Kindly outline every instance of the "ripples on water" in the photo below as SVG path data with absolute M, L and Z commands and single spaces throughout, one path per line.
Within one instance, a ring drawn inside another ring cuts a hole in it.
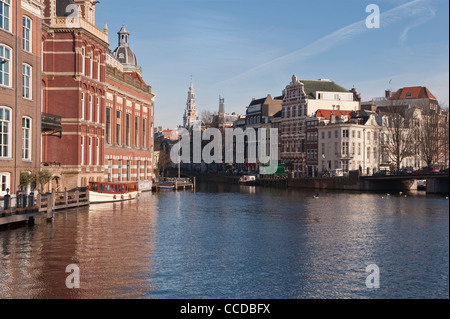
M 87 208 L 58 213 L 51 224 L 39 219 L 36 225 L 0 229 L 0 298 L 247 298 L 251 299 L 284 298 L 449 298 L 449 208 L 446 199 L 417 195 L 408 197 L 392 196 L 383 198 L 378 194 L 336 193 L 330 192 L 321 194 L 320 199 L 314 199 L 311 192 L 211 184 L 201 184 L 196 192 L 167 192 L 143 195 L 138 201 L 110 204 L 93 205 Z M 381 271 L 381 289 L 370 290 L 365 286 L 366 266 L 377 263 Z M 79 265 L 81 289 L 72 290 L 65 288 L 66 268 L 70 264 Z

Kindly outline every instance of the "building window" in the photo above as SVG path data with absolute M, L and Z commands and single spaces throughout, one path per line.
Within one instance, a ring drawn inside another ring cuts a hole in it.
M 343 132 L 343 136 L 344 138 L 348 138 L 349 136 L 349 130 L 348 129 L 344 129 Z
M 138 147 L 139 147 L 139 118 L 137 115 L 135 118 L 135 146 Z
M 31 42 L 32 37 L 31 36 L 31 28 L 32 24 L 31 19 L 25 16 L 23 16 L 22 23 L 22 49 L 27 52 L 31 52 L 32 51 Z
M 108 162 L 108 182 L 112 182 L 112 173 L 113 165 L 113 161 L 109 159 Z
M 93 138 L 89 137 L 88 142 L 89 143 L 88 146 L 88 165 L 92 165 L 92 139 Z
M 7 194 L 7 190 L 10 190 L 10 173 L 0 173 L 0 196 L 3 196 Z
M 119 160 L 119 164 L 118 177 L 118 181 L 122 181 L 122 160 Z
M 117 111 L 116 116 L 116 143 L 120 145 L 121 143 L 121 112 L 119 111 Z
M 111 110 L 108 106 L 108 108 L 106 108 L 106 143 L 111 144 Z
M 147 180 L 148 180 L 148 161 L 145 161 L 144 166 L 144 179 Z
M 83 47 L 82 46 L 81 53 L 81 74 L 84 75 L 85 75 L 85 70 L 86 54 L 86 49 Z
M 146 120 L 144 117 L 143 122 L 143 128 L 142 126 L 143 134 L 143 148 L 146 148 L 147 147 L 146 143 L 147 145 L 147 139 L 146 124 Z
M 11 123 L 11 112 L 9 108 L 4 107 L 0 107 L 0 158 L 11 158 L 11 130 L 12 132 Z
M 96 138 L 96 165 L 99 166 L 100 164 L 100 139 L 98 138 Z
M 100 55 L 97 60 L 97 80 L 100 81 L 101 79 L 101 62 Z
M 23 117 L 22 120 L 22 159 L 27 160 L 31 160 L 31 121 L 32 123 L 31 118 L 25 117 Z
M 100 123 L 100 116 L 101 118 L 100 109 L 100 98 L 97 98 L 96 109 L 97 107 L 96 111 L 96 115 L 97 123 Z
M 4 86 L 11 87 L 11 70 L 10 72 L 11 66 L 11 49 L 5 46 L 1 45 L 0 46 L 0 85 Z
M 23 64 L 22 69 L 22 97 L 26 99 L 31 99 L 32 97 L 31 88 L 32 78 L 31 80 L 32 73 L 32 67 L 26 64 Z
M 126 146 L 130 146 L 130 114 L 126 114 Z
M 80 151 L 80 164 L 81 166 L 84 165 L 84 137 L 82 136 L 81 135 Z
M 93 117 L 93 98 L 90 94 L 89 97 L 89 121 L 91 121 L 92 123 Z
M 84 120 L 85 118 L 85 93 L 81 93 L 81 119 Z
M 7 30 L 5 31 L 10 31 L 10 0 L 0 0 L 0 29 Z
M 90 70 L 89 75 L 92 79 L 93 77 L 93 65 L 94 61 L 93 54 L 92 52 L 90 55 Z
M 141 162 L 139 159 L 137 162 L 137 181 L 140 181 L 141 169 Z
M 127 181 L 130 181 L 131 179 L 131 161 L 129 160 L 127 160 Z

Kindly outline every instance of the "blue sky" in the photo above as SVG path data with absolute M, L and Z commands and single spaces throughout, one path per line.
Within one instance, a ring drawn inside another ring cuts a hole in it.
M 217 110 L 219 95 L 225 98 L 227 112 L 245 113 L 245 108 L 253 98 L 261 98 L 267 95 L 278 96 L 290 81 L 293 73 L 302 79 L 330 79 L 348 89 L 355 87 L 361 94 L 364 101 L 383 95 L 386 89 L 396 90 L 406 86 L 427 86 L 443 104 L 449 105 L 449 0 L 319 0 L 315 1 L 285 0 L 170 0 L 149 1 L 143 0 L 127 1 L 109 0 L 103 1 L 97 6 L 96 23 L 101 29 L 107 22 L 111 49 L 117 46 L 117 32 L 124 24 L 131 34 L 130 43 L 143 70 L 143 78 L 157 94 L 155 106 L 155 125 L 171 128 L 181 125 L 191 74 L 193 78 L 198 110 Z M 367 17 L 366 8 L 370 4 L 379 5 L 381 16 L 379 29 L 367 29 L 365 22 Z

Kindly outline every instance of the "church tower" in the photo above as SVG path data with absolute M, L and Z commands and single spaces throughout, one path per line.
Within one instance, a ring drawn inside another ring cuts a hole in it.
M 197 123 L 198 123 L 199 119 L 198 113 L 196 107 L 196 102 L 194 89 L 192 79 L 191 77 L 191 81 L 188 93 L 188 97 L 187 100 L 185 113 L 183 117 L 183 127 L 189 130 L 190 129 Z

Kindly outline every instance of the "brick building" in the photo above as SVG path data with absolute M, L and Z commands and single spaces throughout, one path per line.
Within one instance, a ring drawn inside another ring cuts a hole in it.
M 0 0 L 0 196 L 6 195 L 7 191 L 12 194 L 18 190 L 20 183 L 20 174 L 25 172 L 36 173 L 40 166 L 41 97 L 40 91 L 41 73 L 41 24 L 43 5 L 41 0 Z
M 138 65 L 136 57 L 129 45 L 129 32 L 124 27 L 118 32 L 119 38 L 119 45 L 112 54 L 108 52 L 106 66 L 106 107 L 105 130 L 105 174 L 104 179 L 110 181 L 136 181 L 144 182 L 152 179 L 153 169 L 154 135 L 154 100 L 156 96 L 141 77 L 141 69 Z
M 102 30 L 95 26 L 95 7 L 97 2 L 86 0 L 65 1 L 51 0 L 44 0 L 45 5 L 42 37 L 44 50 L 42 86 L 43 95 L 43 111 L 50 118 L 61 118 L 60 123 L 42 133 L 42 161 L 54 176 L 52 187 L 61 190 L 64 186 L 69 189 L 86 186 L 89 181 L 116 180 L 140 180 L 146 178 L 151 178 L 153 110 L 153 100 L 155 96 L 141 78 L 136 59 L 131 50 L 134 60 L 121 60 L 122 52 L 117 52 L 117 58 L 109 49 L 107 26 Z M 123 28 L 119 34 L 121 41 L 118 46 L 129 41 L 129 33 Z M 140 165 L 147 170 L 141 176 Z M 122 176 L 122 167 L 126 168 L 126 175 Z

